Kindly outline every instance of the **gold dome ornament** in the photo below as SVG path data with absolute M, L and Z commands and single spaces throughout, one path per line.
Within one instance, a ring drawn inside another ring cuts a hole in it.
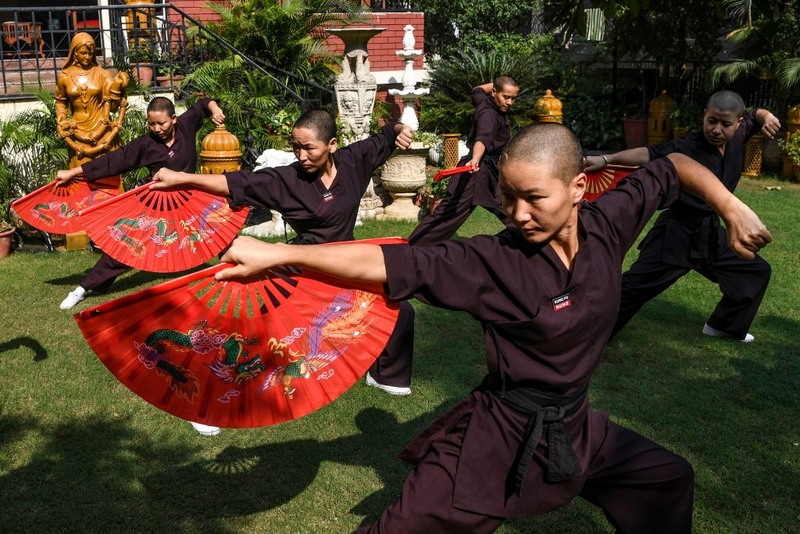
M 666 90 L 662 90 L 659 96 L 650 101 L 647 128 L 647 144 L 655 144 L 664 143 L 673 139 L 673 123 L 672 114 L 676 107 L 676 101 L 668 94 Z
M 563 118 L 562 108 L 563 106 L 562 102 L 553 95 L 551 90 L 547 89 L 544 96 L 538 100 L 535 107 L 534 116 L 536 122 L 552 122 L 561 123 Z
M 201 173 L 206 174 L 221 174 L 225 172 L 238 171 L 241 167 L 241 159 L 242 155 L 240 147 L 240 143 L 236 136 L 227 131 L 224 125 L 218 125 L 215 130 L 206 136 L 201 143 L 202 150 L 199 155 L 201 160 Z

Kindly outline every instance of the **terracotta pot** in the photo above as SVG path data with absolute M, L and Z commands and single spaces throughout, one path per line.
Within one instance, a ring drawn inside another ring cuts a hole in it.
M 647 146 L 647 119 L 643 118 L 622 118 L 627 148 L 635 148 Z
M 792 166 L 794 173 L 794 177 L 793 181 L 796 182 L 800 182 L 800 164 L 794 163 L 793 162 Z
M 158 86 L 165 87 L 176 86 L 185 76 L 181 74 L 175 74 L 171 76 L 168 75 L 164 76 L 156 76 L 156 81 Z
M 133 72 L 136 79 L 140 85 L 148 86 L 152 84 L 154 73 L 152 64 L 144 63 L 137 64 L 131 64 Z
M 13 252 L 13 236 L 16 229 L 12 229 L 4 232 L 0 232 L 0 257 L 4 257 L 7 256 Z
M 436 198 L 431 196 L 428 199 L 428 209 L 430 213 L 433 213 L 442 201 L 444 199 L 440 198 Z

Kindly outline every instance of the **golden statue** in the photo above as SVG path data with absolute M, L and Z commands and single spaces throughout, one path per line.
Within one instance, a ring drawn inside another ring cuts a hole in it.
M 71 169 L 117 148 L 121 145 L 119 134 L 127 106 L 127 96 L 126 92 L 129 82 L 129 75 L 125 72 L 121 72 L 114 76 L 98 64 L 95 55 L 96 45 L 93 37 L 87 33 L 78 33 L 72 39 L 67 60 L 58 78 L 55 99 L 55 108 L 58 134 L 68 145 Z M 116 118 L 112 118 L 112 113 L 117 113 Z

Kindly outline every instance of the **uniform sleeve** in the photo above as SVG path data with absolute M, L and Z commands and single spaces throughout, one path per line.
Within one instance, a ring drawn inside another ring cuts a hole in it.
M 225 173 L 229 191 L 230 205 L 234 207 L 245 206 L 261 207 L 277 209 L 282 205 L 281 200 L 287 194 L 285 181 L 281 179 L 278 168 L 265 168 L 258 171 L 243 170 L 234 172 Z
M 413 297 L 437 307 L 468 312 L 478 320 L 491 321 L 507 320 L 530 314 L 519 308 L 520 300 L 511 300 L 505 279 L 530 279 L 530 273 L 525 273 L 514 258 L 523 255 L 519 250 L 502 246 L 496 237 L 482 235 L 466 240 L 449 241 L 430 247 L 415 247 L 407 245 L 382 245 L 387 273 L 386 291 L 389 298 L 403 300 Z
M 481 89 L 477 88 L 472 95 L 472 102 L 476 109 L 473 119 L 473 125 L 474 139 L 473 144 L 479 141 L 485 145 L 487 152 L 491 150 L 495 135 L 495 130 L 497 111 L 493 109 L 491 101 L 486 93 Z
M 115 150 L 86 163 L 81 166 L 88 181 L 91 181 L 128 172 L 148 165 L 154 162 L 149 160 L 147 146 L 151 142 L 150 137 L 146 134 Z
M 658 158 L 646 164 L 620 182 L 617 187 L 605 192 L 593 204 L 584 207 L 592 210 L 596 209 L 600 216 L 604 218 L 611 235 L 615 236 L 623 255 L 632 245 L 654 213 L 658 210 L 666 208 L 678 199 L 680 192 L 680 183 L 674 166 L 668 158 Z
M 360 184 L 365 190 L 375 170 L 385 163 L 395 149 L 396 134 L 394 129 L 396 122 L 384 126 L 379 133 L 361 141 L 359 141 L 341 149 L 342 157 L 346 157 L 348 151 L 349 152 L 357 169 L 356 174 Z
M 203 120 L 211 115 L 208 105 L 214 100 L 210 98 L 205 97 L 200 99 L 192 106 L 179 116 L 179 121 L 183 122 L 188 125 L 191 130 L 195 131 L 199 130 L 202 124 Z
M 743 115 L 742 126 L 745 133 L 745 141 L 754 135 L 761 132 L 762 125 L 756 120 L 756 108 L 747 112 Z

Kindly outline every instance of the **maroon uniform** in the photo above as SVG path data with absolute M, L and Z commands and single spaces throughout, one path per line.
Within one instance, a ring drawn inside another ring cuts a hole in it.
M 771 274 L 769 263 L 757 256 L 752 260 L 741 259 L 729 249 L 726 229 L 720 225 L 719 218 L 707 204 L 693 195 L 682 192 L 678 200 L 659 216 L 653 227 L 641 243 L 639 258 L 623 276 L 621 308 L 613 334 L 623 328 L 645 303 L 665 290 L 692 269 L 718 284 L 723 296 L 706 324 L 739 339 L 744 338 L 757 312 L 767 288 Z M 745 142 L 762 127 L 756 120 L 754 110 L 745 114 L 741 123 L 726 145 L 724 155 L 718 147 L 708 142 L 700 129 L 682 138 L 663 144 L 647 146 L 651 159 L 662 157 L 674 152 L 684 154 L 701 163 L 718 177 L 729 191 L 733 192 L 739 182 L 744 166 Z
M 163 167 L 177 171 L 196 173 L 197 162 L 196 136 L 202 124 L 203 119 L 211 115 L 208 106 L 212 99 L 204 98 L 197 101 L 194 105 L 179 116 L 175 128 L 175 140 L 169 148 L 156 135 L 149 133 L 130 142 L 116 150 L 83 164 L 82 169 L 87 181 L 91 181 L 110 176 L 118 175 L 139 168 L 148 167 L 150 177 Z M 84 289 L 102 292 L 107 291 L 117 277 L 131 268 L 104 253 L 80 284 Z
M 296 242 L 312 244 L 352 240 L 360 201 L 376 169 L 384 163 L 394 150 L 396 136 L 393 125 L 386 125 L 379 134 L 339 149 L 332 154 L 336 167 L 336 175 L 330 187 L 326 188 L 318 177 L 306 173 L 299 162 L 286 166 L 262 169 L 258 171 L 238 171 L 225 174 L 233 206 L 247 205 L 278 210 L 297 233 Z M 385 350 L 369 371 L 370 375 L 381 384 L 407 388 L 411 380 L 414 332 L 414 309 L 408 302 L 402 302 L 398 322 Z
M 468 312 L 484 325 L 488 377 L 475 391 L 433 423 L 402 452 L 401 457 L 416 466 L 405 482 L 400 499 L 386 510 L 376 524 L 362 532 L 493 532 L 505 518 L 541 514 L 562 506 L 578 495 L 602 507 L 612 524 L 621 532 L 676 533 L 691 531 L 693 471 L 686 461 L 647 439 L 608 420 L 608 415 L 590 410 L 586 391 L 614 323 L 619 301 L 623 257 L 655 210 L 676 201 L 680 185 L 670 160 L 660 159 L 647 164 L 619 186 L 577 212 L 583 240 L 570 272 L 549 244 L 537 245 L 527 242 L 516 230 L 428 247 L 383 246 L 389 296 L 399 299 L 414 297 L 436 306 Z
M 478 140 L 487 148 L 480 163 L 480 169 L 474 173 L 464 173 L 450 177 L 445 198 L 433 213 L 429 214 L 409 236 L 409 244 L 424 246 L 435 244 L 450 238 L 469 216 L 476 206 L 481 206 L 493 213 L 507 226 L 513 226 L 502 209 L 497 193 L 498 174 L 496 164 L 510 137 L 506 116 L 497 109 L 491 96 L 486 94 L 482 88 L 476 87 L 470 96 L 476 110 L 467 143 L 470 150 Z M 459 165 L 465 165 L 471 158 L 471 153 L 459 161 Z

